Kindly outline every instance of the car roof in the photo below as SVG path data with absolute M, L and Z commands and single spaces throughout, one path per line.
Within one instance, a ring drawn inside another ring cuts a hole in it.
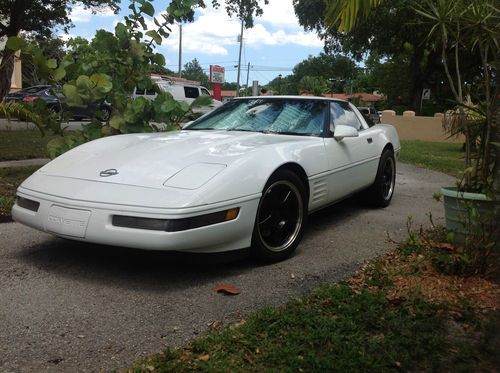
M 264 99 L 262 98 L 273 100 L 287 99 L 302 100 L 321 100 L 325 101 L 344 102 L 348 102 L 348 101 L 340 99 L 327 97 L 317 96 L 311 96 L 289 95 L 281 95 L 277 96 L 269 95 L 270 96 L 265 95 L 263 96 L 256 96 L 236 97 L 232 99 L 236 100 L 257 99 Z

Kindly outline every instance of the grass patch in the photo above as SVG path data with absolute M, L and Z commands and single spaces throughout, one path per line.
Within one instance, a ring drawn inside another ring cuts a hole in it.
M 214 372 L 295 371 L 323 371 L 334 372 L 357 371 L 492 371 L 498 366 L 500 286 L 483 278 L 448 276 L 436 270 L 427 256 L 427 250 L 418 250 L 405 244 L 394 252 L 370 262 L 355 276 L 345 283 L 323 286 L 303 297 L 293 300 L 283 307 L 262 309 L 236 324 L 214 331 L 182 348 L 166 350 L 134 365 L 128 372 L 179 372 L 202 371 Z
M 401 148 L 400 161 L 442 172 L 456 177 L 460 177 L 460 173 L 464 168 L 464 155 L 461 144 L 429 142 L 420 140 L 408 141 L 403 140 L 401 143 Z
M 52 139 L 59 136 L 46 134 L 43 138 L 38 130 L 19 130 L 5 131 L 0 131 L 0 161 L 17 160 L 40 158 L 49 158 L 46 148 L 47 143 Z
M 38 169 L 41 167 L 39 166 L 30 166 L 28 167 L 18 167 L 0 168 L 0 215 L 10 215 L 10 212 L 15 199 L 15 193 L 18 187 L 24 180 Z

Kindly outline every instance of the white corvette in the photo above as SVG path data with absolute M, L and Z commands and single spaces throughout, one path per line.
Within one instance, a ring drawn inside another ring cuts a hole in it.
M 143 249 L 200 252 L 217 252 L 250 247 L 253 253 L 262 260 L 272 261 L 284 259 L 294 251 L 301 239 L 309 213 L 362 191 L 375 206 L 386 207 L 394 194 L 396 159 L 399 154 L 400 144 L 396 130 L 390 125 L 369 126 L 358 110 L 349 102 L 315 97 L 267 96 L 236 99 L 191 123 L 181 131 L 167 133 L 133 134 L 108 137 L 84 144 L 56 158 L 29 177 L 18 189 L 12 216 L 17 221 L 37 229 L 70 239 Z

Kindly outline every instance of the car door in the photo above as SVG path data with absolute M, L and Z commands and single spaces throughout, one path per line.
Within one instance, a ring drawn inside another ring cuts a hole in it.
M 328 181 L 329 197 L 330 202 L 339 200 L 349 195 L 370 185 L 374 180 L 379 158 L 373 137 L 373 132 L 356 109 L 350 103 L 341 101 L 332 101 L 330 104 L 330 129 L 333 136 L 324 138 L 325 144 L 325 148 L 329 169 Z M 357 132 L 357 136 L 351 137 L 335 138 L 335 128 L 338 126 L 349 126 L 354 128 Z

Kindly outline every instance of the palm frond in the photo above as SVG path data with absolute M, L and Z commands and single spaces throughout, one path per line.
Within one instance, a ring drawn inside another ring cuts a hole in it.
M 34 112 L 28 107 L 19 103 L 9 102 L 0 102 L 0 117 L 6 118 L 10 122 L 11 118 L 16 118 L 22 120 L 31 122 L 36 125 L 40 131 L 44 136 L 44 130 L 41 122 L 41 118 L 38 114 Z

